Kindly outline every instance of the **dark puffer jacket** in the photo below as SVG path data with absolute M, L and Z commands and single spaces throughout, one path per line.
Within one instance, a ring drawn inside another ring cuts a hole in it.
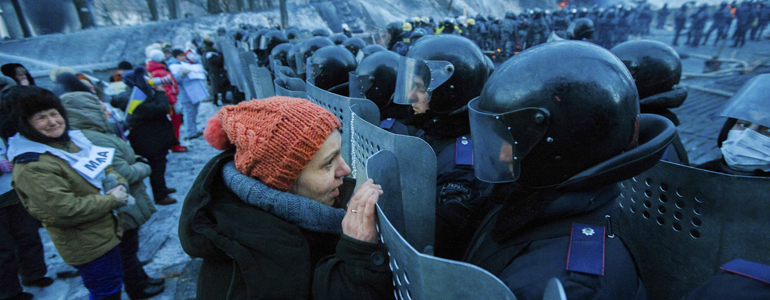
M 198 281 L 197 299 L 392 299 L 391 277 L 384 245 L 362 242 L 343 235 L 315 232 L 304 229 L 245 202 L 226 186 L 221 171 L 227 163 L 233 160 L 234 150 L 229 150 L 213 158 L 202 170 L 185 200 L 179 224 L 179 237 L 184 250 L 192 256 L 204 258 Z

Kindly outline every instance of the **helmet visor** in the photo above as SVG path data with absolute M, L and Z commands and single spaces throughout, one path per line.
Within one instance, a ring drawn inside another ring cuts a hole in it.
M 405 105 L 410 105 L 414 102 L 430 102 L 432 91 L 445 82 L 451 77 L 454 71 L 454 67 L 450 62 L 444 61 L 428 61 L 418 60 L 400 56 L 398 74 L 394 96 L 394 103 Z
M 770 127 L 770 106 L 767 102 L 767 98 L 770 93 L 770 74 L 763 74 L 756 76 L 748 81 L 724 106 L 722 110 L 716 117 L 734 118 L 747 121 L 761 125 L 766 127 Z
M 541 108 L 526 108 L 498 114 L 481 111 L 478 107 L 479 99 L 478 97 L 468 102 L 471 133 L 473 137 L 473 162 L 476 177 L 483 181 L 493 183 L 513 182 L 520 177 L 520 163 L 525 156 L 544 135 L 548 127 L 548 112 Z

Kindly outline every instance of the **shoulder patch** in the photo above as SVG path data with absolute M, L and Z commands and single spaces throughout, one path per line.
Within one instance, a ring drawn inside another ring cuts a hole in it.
M 764 282 L 765 283 L 770 284 L 770 266 L 754 262 L 744 260 L 740 259 L 736 259 L 721 266 L 721 269 L 728 272 Z
M 466 165 L 473 166 L 473 147 L 472 140 L 464 136 L 457 138 L 456 144 L 455 161 L 455 165 Z
M 578 223 L 573 223 L 568 253 L 567 266 L 567 270 L 571 271 L 603 276 L 604 274 L 605 227 L 601 226 L 589 225 Z
M 15 157 L 14 162 L 17 163 L 21 163 L 34 162 L 39 160 L 40 153 L 31 152 L 27 152 L 22 154 Z
M 395 119 L 393 118 L 388 118 L 386 119 L 381 121 L 380 126 L 380 128 L 387 130 L 390 130 L 394 123 L 395 123 Z

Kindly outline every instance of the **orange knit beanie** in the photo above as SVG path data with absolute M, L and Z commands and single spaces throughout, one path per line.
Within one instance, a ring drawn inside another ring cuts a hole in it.
M 265 98 L 222 107 L 209 121 L 204 132 L 204 136 L 211 146 L 221 151 L 236 146 L 235 164 L 238 171 L 248 176 L 258 178 L 269 187 L 283 191 L 288 191 L 317 151 L 332 132 L 342 125 L 335 116 L 325 109 L 304 99 L 279 96 Z

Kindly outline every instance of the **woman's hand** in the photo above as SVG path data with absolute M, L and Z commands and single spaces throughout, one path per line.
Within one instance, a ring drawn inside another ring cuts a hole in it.
M 115 196 L 118 202 L 122 204 L 126 204 L 128 202 L 128 198 L 129 196 L 127 192 L 125 187 L 123 185 L 119 185 L 114 188 L 108 191 L 106 194 Z
M 375 205 L 379 197 L 383 192 L 381 186 L 373 183 L 372 179 L 368 179 L 365 183 L 360 186 L 356 193 L 352 197 L 347 209 L 347 212 L 342 222 L 343 233 L 355 239 L 366 242 L 377 243 L 378 235 L 375 225 Z

